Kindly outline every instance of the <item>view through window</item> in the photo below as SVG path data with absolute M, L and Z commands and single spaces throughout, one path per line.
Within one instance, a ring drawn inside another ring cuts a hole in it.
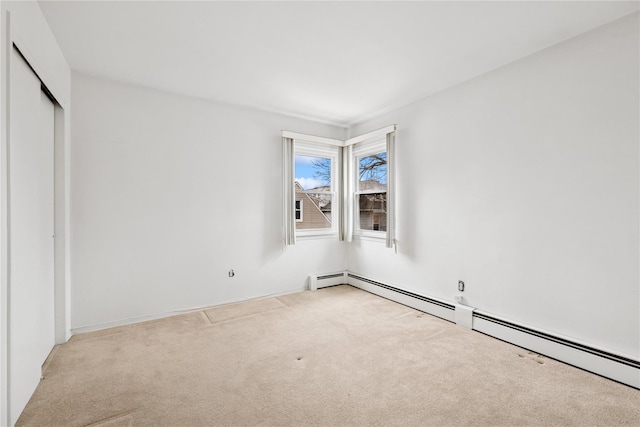
M 376 153 L 355 158 L 358 168 L 358 179 L 356 191 L 356 204 L 358 223 L 358 229 L 369 231 L 387 231 L 387 152 L 378 152 Z
M 296 203 L 296 230 L 333 229 L 333 222 L 332 208 L 334 196 L 333 187 L 333 162 L 331 157 L 319 157 L 301 154 L 295 154 L 295 181 Z

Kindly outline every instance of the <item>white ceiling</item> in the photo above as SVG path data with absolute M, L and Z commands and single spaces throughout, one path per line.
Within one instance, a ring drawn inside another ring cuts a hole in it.
M 41 1 L 40 6 L 71 68 L 77 71 L 191 96 L 298 116 L 345 126 L 417 100 L 637 10 L 639 2 L 590 2 L 576 1 L 560 2 L 524 1 L 420 2 L 290 2 L 145 1 L 141 2 Z

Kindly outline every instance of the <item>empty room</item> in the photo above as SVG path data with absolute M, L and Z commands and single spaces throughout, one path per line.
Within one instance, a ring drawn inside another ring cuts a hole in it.
M 1 1 L 0 25 L 0 426 L 495 426 L 640 426 L 640 1 L 7 1 Z

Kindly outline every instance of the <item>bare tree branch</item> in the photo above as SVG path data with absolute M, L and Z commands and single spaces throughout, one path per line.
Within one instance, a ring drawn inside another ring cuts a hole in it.
M 330 159 L 326 158 L 322 158 L 317 160 L 312 161 L 312 163 L 315 168 L 314 177 L 319 180 L 325 185 L 331 185 L 331 163 Z
M 386 176 L 387 157 L 385 152 L 361 158 L 360 158 L 358 166 L 360 180 L 373 180 L 378 181 L 385 180 Z M 323 183 L 323 185 L 330 185 L 331 181 L 331 163 L 330 159 L 321 158 L 313 161 L 312 163 L 315 169 L 314 177 Z
M 361 158 L 359 164 L 359 174 L 360 180 L 374 180 L 379 181 L 385 177 L 386 177 L 386 171 L 387 159 L 386 152 Z

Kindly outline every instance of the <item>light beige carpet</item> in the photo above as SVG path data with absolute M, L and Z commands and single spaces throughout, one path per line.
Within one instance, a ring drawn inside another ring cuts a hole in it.
M 19 426 L 183 426 L 302 425 L 343 426 L 551 425 L 600 426 L 640 425 L 640 391 L 530 352 L 348 286 L 251 301 L 103 331 L 77 335 L 56 350 L 33 397 L 18 421 Z

